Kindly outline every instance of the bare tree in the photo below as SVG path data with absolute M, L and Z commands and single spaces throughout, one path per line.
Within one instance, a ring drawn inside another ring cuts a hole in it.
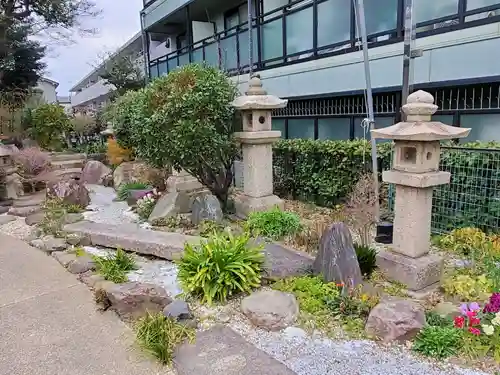
M 112 85 L 115 87 L 117 95 L 121 95 L 130 90 L 137 90 L 145 86 L 145 80 L 143 63 L 138 55 L 133 53 L 127 54 L 114 54 L 108 53 L 104 58 L 104 72 L 101 76 L 107 83 Z

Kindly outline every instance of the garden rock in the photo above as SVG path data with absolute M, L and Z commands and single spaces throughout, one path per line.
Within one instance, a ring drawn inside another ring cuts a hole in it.
M 425 325 L 425 312 L 423 307 L 416 302 L 402 299 L 390 299 L 381 302 L 376 306 L 371 311 L 366 324 L 365 329 L 367 333 L 381 339 L 386 342 L 397 341 L 405 341 L 414 338 Z
M 60 252 L 66 249 L 67 246 L 65 240 L 51 236 L 46 236 L 46 237 L 39 239 L 32 240 L 30 243 L 32 246 L 37 248 L 48 253 L 56 252 Z
M 4 215 L 0 216 L 0 225 L 3 225 L 13 221 L 16 220 L 16 217 L 11 215 Z
M 444 318 L 453 318 L 461 315 L 461 310 L 460 312 L 459 306 L 451 302 L 440 302 L 440 303 L 436 305 L 433 311 L 437 314 Z
M 43 212 L 37 212 L 26 217 L 25 220 L 26 224 L 30 226 L 36 225 L 40 223 L 44 218 L 45 217 L 45 213 Z
M 165 289 L 153 284 L 134 282 L 130 282 L 122 284 L 115 284 L 106 288 L 106 294 L 112 309 L 116 311 L 119 316 L 125 319 L 135 319 L 143 316 L 148 312 L 154 313 L 163 311 L 164 307 L 169 304 L 172 300 L 167 294 Z
M 65 203 L 74 205 L 78 205 L 82 207 L 86 207 L 90 202 L 89 192 L 83 184 L 78 181 L 71 179 L 67 179 L 69 180 L 65 180 L 54 182 L 49 183 L 47 187 L 47 198 L 57 198 L 62 199 Z
M 102 283 L 106 281 L 104 277 L 98 274 L 93 274 L 92 272 L 88 271 L 79 275 L 79 280 L 86 285 L 91 288 L 95 288 L 99 283 Z
M 188 305 L 185 301 L 179 300 L 175 300 L 169 304 L 164 308 L 163 313 L 165 317 L 169 318 L 173 318 L 179 321 L 182 320 L 192 319 L 193 316 Z
M 56 251 L 58 252 L 53 252 L 52 255 L 62 266 L 66 268 L 71 262 L 75 261 L 77 257 L 75 254 L 62 251 Z
M 106 177 L 112 173 L 112 170 L 101 162 L 94 160 L 89 160 L 85 165 L 82 172 L 81 182 L 89 184 L 103 184 Z
M 192 205 L 192 211 L 191 220 L 194 225 L 198 225 L 204 221 L 212 221 L 217 223 L 221 223 L 223 219 L 223 215 L 220 203 L 218 199 L 214 195 L 210 194 L 204 194 L 196 197 Z
M 190 202 L 190 198 L 188 194 L 181 192 L 171 192 L 161 197 L 156 204 L 152 212 L 149 217 L 148 222 L 153 224 L 159 220 L 168 218 L 176 215 L 185 213 L 189 211 Z
M 335 282 L 350 287 L 354 287 L 362 283 L 362 276 L 350 232 L 346 225 L 342 223 L 334 223 L 321 236 L 319 251 L 313 265 L 314 273 L 321 274 L 326 282 Z
M 68 271 L 74 274 L 79 274 L 90 271 L 95 269 L 95 263 L 91 257 L 87 256 L 77 256 L 77 257 L 74 261 L 70 262 L 67 266 Z
M 133 162 L 125 162 L 120 164 L 113 173 L 113 182 L 115 189 L 124 183 L 135 182 L 147 182 L 161 190 L 165 190 L 165 181 L 168 176 L 166 172 L 149 166 L 143 162 L 135 161 Z
M 65 224 L 72 224 L 84 220 L 84 218 L 83 214 L 79 213 L 68 213 L 64 215 L 63 222 Z
M 23 217 L 26 217 L 30 215 L 41 211 L 41 207 L 37 205 L 36 206 L 18 207 L 11 207 L 8 212 L 11 215 Z
M 274 290 L 257 291 L 241 301 L 241 310 L 254 325 L 273 331 L 285 328 L 293 324 L 297 318 L 299 311 L 299 307 L 294 295 Z
M 151 189 L 145 189 L 131 190 L 128 192 L 127 203 L 130 207 L 136 205 L 137 201 L 141 198 L 148 194 L 153 192 L 153 189 L 149 188 Z
M 80 245 L 81 246 L 90 246 L 91 244 L 90 238 L 87 236 L 83 234 L 77 233 L 71 233 L 66 236 L 66 242 L 71 245 L 76 246 Z

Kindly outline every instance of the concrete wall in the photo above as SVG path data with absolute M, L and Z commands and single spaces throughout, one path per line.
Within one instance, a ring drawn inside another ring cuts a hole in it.
M 443 81 L 467 79 L 500 75 L 500 37 L 500 22 L 481 26 L 417 39 L 416 45 L 423 50 L 423 56 L 415 60 L 414 69 L 414 84 L 421 84 Z M 366 89 L 362 52 L 347 54 L 261 71 L 261 77 L 268 92 L 281 97 L 293 97 L 359 90 Z M 369 50 L 372 84 L 373 88 L 400 86 L 402 81 L 403 42 L 371 49 Z M 248 74 L 232 78 L 239 84 L 241 91 L 246 90 Z
M 43 93 L 42 96 L 45 102 L 48 103 L 56 103 L 57 101 L 56 87 L 51 83 L 44 81 L 40 80 L 37 85 L 36 88 L 40 89 Z

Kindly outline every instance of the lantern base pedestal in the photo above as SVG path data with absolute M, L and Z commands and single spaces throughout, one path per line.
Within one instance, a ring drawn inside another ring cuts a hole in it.
M 280 198 L 275 195 L 271 195 L 262 197 L 252 197 L 241 193 L 234 196 L 234 203 L 236 215 L 240 218 L 246 218 L 250 213 L 255 212 L 260 212 L 269 210 L 275 207 L 277 207 L 283 211 L 284 206 L 284 202 Z
M 443 260 L 440 256 L 433 254 L 426 254 L 417 258 L 413 258 L 391 251 L 383 250 L 378 252 L 377 257 L 377 265 L 380 269 L 389 279 L 402 283 L 411 291 L 420 291 L 432 285 L 440 282 L 443 268 Z

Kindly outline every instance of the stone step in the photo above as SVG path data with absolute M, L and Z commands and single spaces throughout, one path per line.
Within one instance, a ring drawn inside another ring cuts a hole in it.
M 177 233 L 163 232 L 144 229 L 135 224 L 126 224 L 114 225 L 98 223 L 87 221 L 83 221 L 64 226 L 63 230 L 68 233 L 77 233 L 85 236 L 89 238 L 92 245 L 113 248 L 119 248 L 145 255 L 150 255 L 169 260 L 180 259 L 186 242 L 197 243 L 201 240 L 199 237 L 185 235 Z
M 82 153 L 69 154 L 65 153 L 55 153 L 50 156 L 52 162 L 64 161 L 81 160 L 85 160 L 86 158 L 86 154 Z
M 44 173 L 42 173 L 34 178 L 35 181 L 55 181 L 74 178 L 79 179 L 82 174 L 82 168 L 70 168 L 68 169 L 58 169 L 54 170 Z
M 18 198 L 14 200 L 13 205 L 13 207 L 24 207 L 41 205 L 45 200 L 46 196 L 46 191 L 40 192 L 35 194 L 27 195 Z
M 83 168 L 85 164 L 85 160 L 83 159 L 79 159 L 77 160 L 71 160 L 55 161 L 51 162 L 52 167 L 55 169 L 70 169 L 77 168 L 81 169 Z
M 222 374 L 233 375 L 295 375 L 296 373 L 280 362 L 248 342 L 241 336 L 231 329 L 221 325 L 217 325 L 208 330 L 197 333 L 194 343 L 185 343 L 177 348 L 174 357 L 173 364 L 179 375 L 218 375 Z

